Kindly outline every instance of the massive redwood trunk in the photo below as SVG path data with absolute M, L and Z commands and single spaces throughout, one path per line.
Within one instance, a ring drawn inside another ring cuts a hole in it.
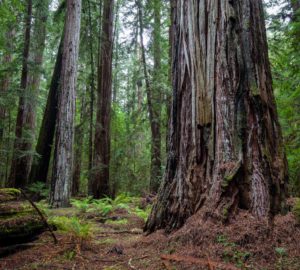
M 109 186 L 110 147 L 110 131 L 111 111 L 112 89 L 112 62 L 113 40 L 113 14 L 114 0 L 104 0 L 102 26 L 102 30 L 100 54 L 98 74 L 98 88 L 97 111 L 97 115 L 95 131 L 93 166 L 90 186 L 90 191 L 95 198 L 102 197 L 106 195 L 110 195 Z
M 66 5 L 66 18 L 64 32 L 63 50 L 61 76 L 60 91 L 58 97 L 58 108 L 56 125 L 55 144 L 53 167 L 51 184 L 50 203 L 52 207 L 61 207 L 68 206 L 71 192 L 73 161 L 74 126 L 75 106 L 75 90 L 77 78 L 77 64 L 79 48 L 80 23 L 81 11 L 81 0 L 67 0 Z
M 172 67 L 173 101 L 170 131 L 169 151 L 165 177 L 156 202 L 146 225 L 146 230 L 151 231 L 161 228 L 168 230 L 180 227 L 188 217 L 200 210 L 204 215 L 227 220 L 240 208 L 246 209 L 259 218 L 269 217 L 279 212 L 286 194 L 287 167 L 273 93 L 264 21 L 262 2 L 258 0 L 248 0 L 224 1 L 217 0 L 205 1 L 177 0 L 173 18 L 174 31 L 172 56 L 173 60 Z

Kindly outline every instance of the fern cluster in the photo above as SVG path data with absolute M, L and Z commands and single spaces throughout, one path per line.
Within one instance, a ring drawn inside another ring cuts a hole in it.
M 131 196 L 123 192 L 114 199 L 107 197 L 100 199 L 93 199 L 91 196 L 81 200 L 73 199 L 71 201 L 72 206 L 78 209 L 81 214 L 88 213 L 92 213 L 99 214 L 104 217 L 113 212 L 119 209 L 125 209 L 128 213 L 137 215 L 143 219 L 146 220 L 150 212 L 151 208 L 149 205 L 145 210 L 139 208 L 139 204 L 140 198 Z

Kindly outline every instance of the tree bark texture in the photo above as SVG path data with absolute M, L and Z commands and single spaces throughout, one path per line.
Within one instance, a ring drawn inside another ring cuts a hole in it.
M 92 177 L 91 190 L 92 194 L 96 199 L 110 194 L 109 187 L 109 177 L 110 155 L 110 132 L 111 112 L 112 90 L 112 62 L 113 40 L 113 16 L 114 0 L 104 0 L 103 12 L 101 44 L 100 49 L 100 55 L 98 73 L 98 83 L 97 112 L 97 116 L 95 129 L 94 150 L 94 165 L 92 171 Z
M 32 0 L 27 0 L 27 9 L 25 17 L 24 33 L 23 58 L 21 78 L 20 91 L 20 95 L 17 116 L 15 134 L 15 138 L 13 150 L 13 155 L 12 159 L 11 168 L 8 185 L 12 187 L 24 187 L 27 181 L 28 176 L 30 168 L 30 164 L 31 156 L 26 151 L 31 145 L 31 141 L 30 134 L 25 134 L 27 127 L 30 127 L 32 121 L 31 116 L 28 112 L 29 111 L 27 91 L 29 69 L 29 65 L 28 61 L 29 59 L 30 43 L 31 35 L 32 13 Z
M 38 156 L 34 160 L 31 168 L 30 177 L 30 182 L 37 182 L 37 181 L 46 183 L 49 166 L 54 135 L 57 115 L 57 101 L 60 82 L 62 63 L 63 37 L 62 36 L 60 43 L 57 54 L 53 73 L 52 77 L 46 105 L 41 126 L 36 147 L 36 152 Z
M 77 64 L 79 48 L 80 23 L 81 11 L 81 0 L 67 0 L 67 5 L 65 26 L 64 33 L 63 50 L 60 91 L 58 97 L 58 107 L 55 138 L 55 145 L 53 166 L 50 197 L 50 203 L 52 207 L 61 207 L 68 206 L 69 202 L 72 184 L 73 160 L 74 127 L 75 105 L 75 90 L 77 78 Z
M 262 2 L 257 0 L 230 0 L 194 1 L 177 0 L 172 23 L 174 28 L 172 55 L 172 74 L 173 98 L 168 159 L 164 180 L 154 207 L 145 227 L 150 232 L 163 227 L 168 231 L 182 226 L 186 219 L 201 209 L 203 216 L 226 220 L 236 213 L 239 208 L 246 209 L 259 218 L 268 218 L 279 212 L 286 194 L 287 174 L 287 166 L 273 93 L 266 38 Z

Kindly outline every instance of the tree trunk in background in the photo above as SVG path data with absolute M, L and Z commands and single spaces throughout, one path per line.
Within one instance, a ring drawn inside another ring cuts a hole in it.
M 112 88 L 112 62 L 113 40 L 113 14 L 114 0 L 104 0 L 102 26 L 101 47 L 98 72 L 98 88 L 97 111 L 97 115 L 95 131 L 94 152 L 94 163 L 92 175 L 91 191 L 94 198 L 99 198 L 106 195 L 110 195 L 109 188 L 110 145 L 110 132 L 111 110 Z
M 12 29 L 7 32 L 6 36 L 7 40 L 6 44 L 6 51 L 3 56 L 2 65 L 4 66 L 5 70 L 1 76 L 0 81 L 0 94 L 4 99 L 8 93 L 9 88 L 11 81 L 10 79 L 12 75 L 11 69 L 12 57 L 13 43 L 15 35 L 15 31 L 16 30 Z M 6 179 L 5 167 L 7 169 L 5 165 L 8 154 L 8 148 L 9 144 L 7 144 L 7 140 L 9 136 L 9 131 L 5 137 L 5 124 L 8 113 L 5 104 L 0 104 L 0 187 L 5 185 Z
M 291 0 L 291 4 L 293 11 L 293 17 L 295 17 L 295 15 L 300 8 L 300 0 Z M 298 15 L 299 17 L 299 14 Z
M 58 107 L 56 127 L 54 157 L 52 174 L 50 198 L 50 203 L 52 207 L 61 207 L 68 206 L 71 192 L 72 177 L 74 130 L 75 102 L 75 90 L 77 78 L 77 64 L 79 49 L 80 21 L 81 9 L 81 0 L 67 0 L 66 18 L 65 22 L 63 48 L 61 79 L 61 86 L 58 98 Z
M 62 63 L 63 36 L 62 36 L 58 50 L 55 64 L 50 86 L 50 88 L 45 109 L 37 143 L 36 148 L 36 152 L 40 157 L 36 157 L 32 165 L 30 175 L 30 182 L 36 182 L 38 181 L 46 183 L 50 160 L 55 128 L 56 121 L 57 115 L 57 99 L 60 83 Z
M 182 226 L 186 219 L 200 210 L 203 218 L 212 217 L 227 221 L 239 208 L 246 209 L 259 218 L 270 218 L 281 210 L 281 205 L 286 195 L 287 173 L 287 166 L 273 93 L 266 38 L 262 2 L 246 0 L 233 1 L 205 0 L 191 1 L 177 0 L 173 24 L 175 28 L 173 43 L 173 100 L 168 159 L 164 181 L 151 214 L 144 229 L 150 232 L 163 227 L 168 231 Z
M 88 168 L 89 172 L 88 177 L 88 194 L 91 194 L 91 189 L 92 189 L 91 185 L 92 179 L 91 180 L 92 173 L 91 175 L 93 160 L 93 137 L 94 115 L 94 102 L 95 96 L 94 98 L 95 88 L 95 74 L 94 55 L 92 30 L 91 9 L 90 1 L 88 1 L 88 15 L 89 31 L 89 35 L 90 57 L 91 73 L 90 84 L 90 106 L 89 117 L 90 115 L 89 124 L 89 153 Z M 102 8 L 100 8 L 101 12 Z
M 28 65 L 30 45 L 32 13 L 32 0 L 27 0 L 27 11 L 25 17 L 25 29 L 24 40 L 23 59 L 21 79 L 20 90 L 21 94 L 20 94 L 17 117 L 16 124 L 15 136 L 15 140 L 13 150 L 13 155 L 10 174 L 9 181 L 8 185 L 12 187 L 24 187 L 26 183 L 30 169 L 30 165 L 31 155 L 25 152 L 32 143 L 31 139 L 30 134 L 25 134 L 27 126 L 32 122 L 28 114 L 28 97 L 26 89 L 28 84 L 28 77 L 29 65 Z
M 153 50 L 154 62 L 153 79 L 152 100 L 154 117 L 151 121 L 152 138 L 151 155 L 150 187 L 150 191 L 154 193 L 158 191 L 161 181 L 162 174 L 161 153 L 161 119 L 162 97 L 162 81 L 161 58 L 161 41 L 160 43 L 161 35 L 161 0 L 153 0 L 154 23 L 153 36 Z
M 146 86 L 146 91 L 148 108 L 150 124 L 151 128 L 151 148 L 150 183 L 150 192 L 156 193 L 158 189 L 160 184 L 161 172 L 161 131 L 160 127 L 161 95 L 159 87 L 160 67 L 161 56 L 160 51 L 160 4 L 157 2 L 155 2 L 154 14 L 155 24 L 153 36 L 154 40 L 154 72 L 153 81 L 158 80 L 156 83 L 156 87 L 154 87 L 154 82 L 151 86 L 149 76 L 147 70 L 146 55 L 143 38 L 143 34 L 144 30 L 143 21 L 142 7 L 141 0 L 136 1 L 138 7 L 139 27 L 139 31 L 141 47 L 142 61 L 145 80 Z
M 85 100 L 85 94 L 84 92 L 81 102 L 80 116 L 80 120 L 79 124 L 75 127 L 75 142 L 74 146 L 75 150 L 74 157 L 73 178 L 72 185 L 72 195 L 74 196 L 78 194 L 79 192 L 80 184 L 81 168 L 82 160 L 83 146 L 85 131 L 84 133 L 85 124 L 85 120 L 84 118 L 87 112 L 86 107 L 87 109 L 87 104 Z
M 114 53 L 113 51 L 114 59 L 113 78 L 113 85 L 112 83 L 113 91 L 112 97 L 113 99 L 113 104 L 116 104 L 117 100 L 117 93 L 120 83 L 118 79 L 118 75 L 119 71 L 118 69 L 119 63 L 119 46 L 120 48 L 119 41 L 119 31 L 120 33 L 119 20 L 120 20 L 119 16 L 120 4 L 121 6 L 120 0 L 117 0 L 116 6 L 115 9 L 114 31 L 113 35 L 114 45 Z
M 17 183 L 20 182 L 20 186 L 24 186 L 28 179 L 32 162 L 32 143 L 34 142 L 36 115 L 36 106 L 39 89 L 45 44 L 46 34 L 46 26 L 48 14 L 49 0 L 44 0 L 42 1 L 37 1 L 35 7 L 35 17 L 31 42 L 28 59 L 31 64 L 27 64 L 27 84 L 24 90 L 24 94 L 20 99 L 20 106 L 19 108 L 17 122 L 23 123 L 19 129 L 20 137 L 16 136 L 20 142 L 18 146 L 15 150 L 12 166 L 12 172 L 14 175 L 11 180 Z M 21 158 L 17 153 L 21 154 Z

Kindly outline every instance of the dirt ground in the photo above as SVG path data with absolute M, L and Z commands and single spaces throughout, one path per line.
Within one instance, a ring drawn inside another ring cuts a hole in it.
M 0 270 L 51 269 L 85 269 L 89 270 L 96 269 L 110 270 L 139 269 L 157 270 L 164 269 L 168 270 L 197 269 L 247 269 L 270 270 L 277 269 L 300 270 L 300 228 L 292 214 L 276 217 L 272 228 L 266 223 L 257 221 L 246 213 L 241 212 L 229 226 L 210 221 L 203 222 L 199 217 L 195 216 L 189 219 L 184 227 L 171 235 L 165 235 L 163 230 L 147 236 L 142 233 L 143 220 L 135 216 L 126 216 L 126 224 L 119 222 L 126 214 L 118 213 L 120 219 L 104 223 L 96 220 L 89 221 L 93 225 L 90 239 L 85 239 L 82 243 L 67 233 L 55 232 L 59 242 L 55 245 L 49 232 L 44 232 L 29 246 L 0 259 Z M 72 209 L 68 209 L 68 215 L 72 215 Z

